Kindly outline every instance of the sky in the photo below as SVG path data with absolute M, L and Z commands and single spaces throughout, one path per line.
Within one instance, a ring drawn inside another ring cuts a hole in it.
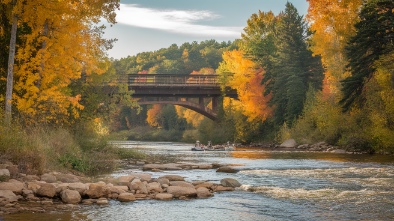
M 308 3 L 306 0 L 120 0 L 121 4 L 120 9 L 117 13 L 117 23 L 111 27 L 108 24 L 104 37 L 108 39 L 118 39 L 113 48 L 107 52 L 110 57 L 117 59 L 135 55 L 141 52 L 155 51 L 163 48 L 167 48 L 173 44 L 181 45 L 186 42 L 201 41 L 214 39 L 219 42 L 226 41 L 233 41 L 240 38 L 250 16 L 260 10 L 265 12 L 272 11 L 276 14 L 284 10 L 287 1 L 293 4 L 297 9 L 300 15 L 304 15 L 307 13 Z

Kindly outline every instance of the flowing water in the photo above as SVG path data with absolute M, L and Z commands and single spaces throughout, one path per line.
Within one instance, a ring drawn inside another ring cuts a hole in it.
M 116 142 L 121 148 L 134 148 L 148 153 L 161 154 L 178 158 L 181 162 L 230 164 L 241 171 L 235 174 L 217 173 L 213 170 L 191 170 L 150 172 L 154 178 L 166 174 L 175 174 L 184 176 L 187 181 L 206 180 L 217 183 L 223 178 L 229 177 L 237 179 L 243 186 L 232 192 L 215 193 L 214 197 L 208 199 L 176 200 L 168 201 L 144 200 L 127 203 L 113 201 L 107 206 L 89 206 L 73 212 L 49 214 L 20 214 L 5 216 L 3 220 L 142 220 L 146 221 L 189 220 L 217 221 L 224 220 L 243 220 L 247 221 L 262 220 L 309 220 L 394 220 L 394 156 L 340 154 L 326 153 L 265 151 L 260 149 L 246 149 L 227 152 L 221 151 L 193 152 L 189 150 L 193 145 L 178 143 L 138 142 Z M 125 175 L 137 169 L 117 171 L 113 176 Z M 42 217 L 54 217 L 50 219 Z

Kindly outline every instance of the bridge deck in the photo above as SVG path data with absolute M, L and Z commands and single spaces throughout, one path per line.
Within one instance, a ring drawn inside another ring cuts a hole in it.
M 146 85 L 144 86 L 151 85 L 174 86 L 190 86 L 195 85 L 216 86 L 214 87 L 220 86 L 218 79 L 218 75 L 180 75 L 158 74 L 129 74 L 128 77 L 128 82 L 129 86 L 137 85 L 139 86 Z
M 130 74 L 128 77 L 128 88 L 134 91 L 133 97 L 152 97 L 163 96 L 192 97 L 217 97 L 223 95 L 221 87 L 219 83 L 219 76 L 217 75 L 180 75 L 158 74 Z M 237 98 L 237 95 L 236 91 L 226 87 L 226 96 Z

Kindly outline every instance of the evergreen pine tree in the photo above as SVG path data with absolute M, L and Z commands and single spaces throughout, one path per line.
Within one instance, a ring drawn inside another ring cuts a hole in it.
M 375 70 L 374 62 L 378 60 L 383 55 L 393 53 L 394 45 L 394 18 L 393 14 L 394 10 L 394 2 L 391 0 L 370 0 L 364 5 L 360 13 L 360 21 L 355 26 L 357 31 L 356 35 L 351 38 L 346 48 L 346 54 L 349 60 L 348 68 L 351 70 L 352 75 L 342 81 L 342 87 L 343 97 L 340 102 L 346 112 L 354 103 L 362 105 L 365 101 L 363 92 L 365 83 L 371 78 Z
M 278 27 L 278 35 L 276 39 L 277 51 L 277 57 L 274 64 L 270 78 L 265 79 L 268 85 L 268 89 L 272 92 L 272 103 L 275 107 L 275 111 L 274 115 L 276 123 L 280 125 L 286 122 L 290 125 L 301 113 L 303 109 L 306 93 L 310 84 L 315 88 L 320 88 L 323 77 L 323 71 L 320 58 L 312 56 L 312 52 L 308 48 L 307 39 L 309 36 L 307 25 L 302 16 L 299 15 L 296 9 L 291 3 L 287 2 L 285 12 L 280 15 L 281 17 Z

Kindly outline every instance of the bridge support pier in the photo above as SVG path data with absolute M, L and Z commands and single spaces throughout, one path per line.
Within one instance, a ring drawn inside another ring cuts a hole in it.
M 199 97 L 199 105 L 201 108 L 205 108 L 204 102 L 204 98 L 203 97 Z
M 218 108 L 218 97 L 212 97 L 212 110 L 215 112 L 217 112 Z

